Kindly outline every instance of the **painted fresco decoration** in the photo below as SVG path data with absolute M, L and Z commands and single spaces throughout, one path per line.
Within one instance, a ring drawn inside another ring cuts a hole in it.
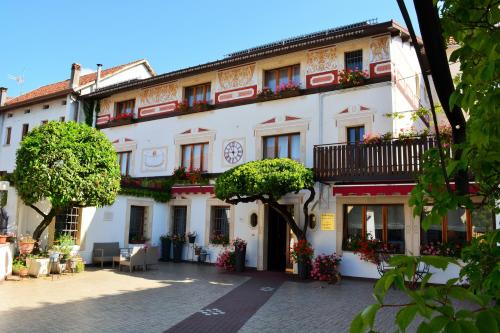
M 141 106 L 150 105 L 154 105 L 163 103 L 177 100 L 177 94 L 178 86 L 176 82 L 172 83 L 155 86 L 150 88 L 143 89 L 140 93 L 139 98 Z
M 222 91 L 235 89 L 240 88 L 247 87 L 254 84 L 254 78 L 255 64 L 251 64 L 218 72 L 218 78 L 221 90 Z
M 330 71 L 338 69 L 336 50 L 336 47 L 329 47 L 313 50 L 308 51 L 307 55 L 306 64 L 306 74 L 310 74 L 319 73 Z
M 110 115 L 112 112 L 111 107 L 113 104 L 110 98 L 108 98 L 100 101 L 100 109 L 99 116 L 104 115 Z
M 390 59 L 389 42 L 389 37 L 387 36 L 382 36 L 384 37 L 373 38 L 370 43 L 370 63 L 376 63 L 386 61 Z
M 142 150 L 142 170 L 147 172 L 148 171 L 162 171 L 166 170 L 167 162 L 167 147 L 156 147 L 154 148 L 146 148 Z
M 233 166 L 244 162 L 245 148 L 245 142 L 243 137 L 239 139 L 233 139 L 225 140 L 223 144 L 223 159 L 226 165 Z

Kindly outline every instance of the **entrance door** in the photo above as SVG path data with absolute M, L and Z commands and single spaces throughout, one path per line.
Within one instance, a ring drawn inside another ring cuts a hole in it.
M 290 237 L 288 233 L 289 228 L 284 218 L 269 206 L 268 211 L 268 242 L 267 265 L 267 269 L 271 271 L 285 271 L 288 265 Z M 293 215 L 293 205 L 291 205 L 286 207 Z
M 129 237 L 129 244 L 137 244 L 144 243 L 144 233 L 145 211 L 145 206 L 131 206 L 130 214 Z

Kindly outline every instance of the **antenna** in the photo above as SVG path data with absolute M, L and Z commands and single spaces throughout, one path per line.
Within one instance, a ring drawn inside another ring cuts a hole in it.
M 23 71 L 21 75 L 13 75 L 9 74 L 8 77 L 10 79 L 16 81 L 19 87 L 19 95 L 22 95 L 23 91 L 23 89 L 22 88 L 25 81 L 25 79 L 24 75 L 25 69 L 23 69 Z

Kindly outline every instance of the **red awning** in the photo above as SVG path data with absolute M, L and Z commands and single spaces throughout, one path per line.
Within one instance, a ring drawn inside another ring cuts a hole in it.
M 362 196 L 369 195 L 373 196 L 380 195 L 409 195 L 413 188 L 414 188 L 415 184 L 360 184 L 356 185 L 334 185 L 332 190 L 334 197 L 335 195 L 352 196 Z M 469 187 L 469 193 L 473 194 L 477 194 L 478 188 L 472 184 Z M 454 189 L 456 184 L 450 184 L 451 188 Z
M 212 185 L 188 185 L 186 186 L 173 186 L 171 190 L 172 195 L 173 194 L 214 194 L 214 186 Z

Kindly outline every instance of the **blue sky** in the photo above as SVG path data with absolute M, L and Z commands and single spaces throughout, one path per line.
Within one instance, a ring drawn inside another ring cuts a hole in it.
M 105 68 L 139 59 L 146 58 L 158 74 L 222 58 L 228 53 L 293 36 L 316 31 L 377 17 L 379 22 L 394 19 L 404 24 L 396 0 L 352 0 L 348 1 L 332 0 L 287 1 L 275 0 L 231 1 L 227 0 L 195 1 L 144 0 L 140 1 L 120 0 L 91 0 L 69 1 L 65 0 L 25 1 L 4 0 L 1 6 L 0 15 L 0 29 L 2 36 L 0 51 L 0 86 L 9 87 L 9 96 L 18 96 L 20 89 L 14 80 L 9 79 L 9 75 L 24 75 L 25 81 L 22 90 L 26 92 L 46 84 L 63 80 L 69 77 L 71 63 L 78 62 L 85 68 L 95 69 L 95 63 L 103 63 Z M 406 1 L 410 10 L 413 3 Z M 412 15 L 412 20 L 416 25 L 416 18 Z

